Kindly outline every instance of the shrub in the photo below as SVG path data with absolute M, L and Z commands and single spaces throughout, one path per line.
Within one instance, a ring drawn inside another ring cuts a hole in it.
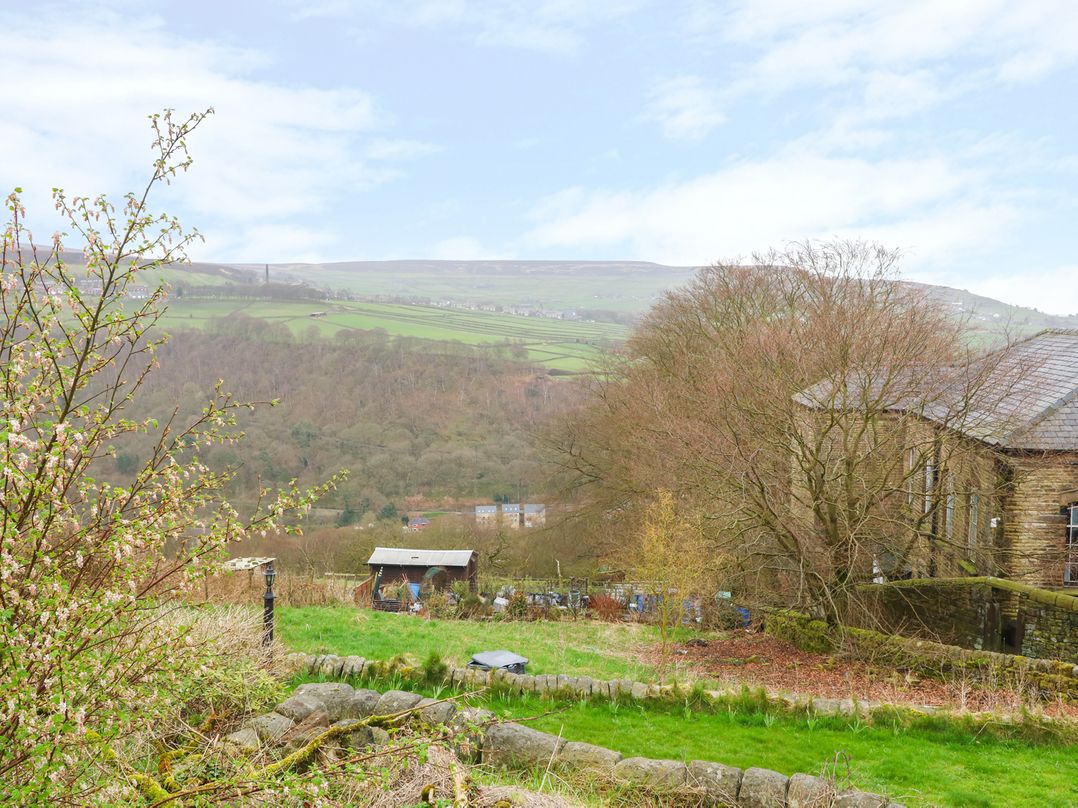
M 449 673 L 449 667 L 443 660 L 440 654 L 433 650 L 423 663 L 421 671 L 422 680 L 426 683 L 432 685 L 442 684 L 447 680 Z
M 431 618 L 440 619 L 451 619 L 457 617 L 460 613 L 460 606 L 446 592 L 436 591 L 430 594 L 426 597 L 425 604 L 428 614 Z
M 460 602 L 460 616 L 463 618 L 474 618 L 490 614 L 491 608 L 476 595 L 469 592 L 467 596 Z
M 625 604 L 618 599 L 605 593 L 600 593 L 590 597 L 589 608 L 599 619 L 610 621 L 614 621 L 620 619 L 625 612 Z
M 525 619 L 528 615 L 528 601 L 526 595 L 519 591 L 510 596 L 506 611 L 507 615 L 512 619 L 520 620 Z

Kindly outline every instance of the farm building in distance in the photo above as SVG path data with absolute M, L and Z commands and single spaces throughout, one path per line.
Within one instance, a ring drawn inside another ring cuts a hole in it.
M 370 573 L 383 584 L 405 580 L 410 584 L 424 588 L 428 585 L 437 589 L 448 588 L 454 581 L 466 580 L 473 591 L 477 588 L 478 565 L 476 553 L 472 550 L 426 550 L 399 548 L 376 547 L 368 561 Z
M 407 530 L 414 532 L 418 532 L 427 528 L 430 524 L 430 520 L 425 517 L 418 516 L 410 518 L 407 524 Z
M 477 505 L 475 508 L 475 517 L 478 524 L 482 526 L 487 525 L 492 525 L 497 521 L 498 511 L 497 505 Z

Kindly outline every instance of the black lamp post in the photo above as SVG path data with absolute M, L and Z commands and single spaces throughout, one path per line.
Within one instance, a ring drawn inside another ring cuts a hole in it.
M 264 624 L 263 645 L 267 647 L 271 645 L 273 640 L 274 606 L 275 595 L 273 591 L 273 584 L 276 577 L 276 572 L 273 566 L 273 562 L 270 560 L 263 571 L 266 584 L 266 589 L 264 595 Z

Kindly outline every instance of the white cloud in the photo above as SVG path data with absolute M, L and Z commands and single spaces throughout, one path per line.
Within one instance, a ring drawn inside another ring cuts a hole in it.
M 346 194 L 373 187 L 397 175 L 384 161 L 416 156 L 431 147 L 412 141 L 371 138 L 392 123 L 367 92 L 351 88 L 321 89 L 291 85 L 257 77 L 267 58 L 257 51 L 180 38 L 156 20 L 98 10 L 85 14 L 9 16 L 5 22 L 5 53 L 9 60 L 8 82 L 20 91 L 8 94 L 0 138 L 0 150 L 6 155 L 0 175 L 3 184 L 26 186 L 32 215 L 51 211 L 47 190 L 57 184 L 72 194 L 118 193 L 132 189 L 147 176 L 152 157 L 146 116 L 167 106 L 185 113 L 213 106 L 217 112 L 189 140 L 195 162 L 190 172 L 158 197 L 158 203 L 181 215 L 188 226 L 206 225 L 216 238 L 198 253 L 231 261 L 266 254 L 270 242 L 285 251 L 272 254 L 275 260 L 290 260 L 292 246 L 307 254 L 328 237 L 313 222 Z
M 686 75 L 672 78 L 656 83 L 648 94 L 648 108 L 645 119 L 658 123 L 664 135 L 669 138 L 683 140 L 700 140 L 725 121 L 725 117 L 720 110 L 717 95 L 700 76 Z
M 868 159 L 861 157 L 836 157 L 793 147 L 765 159 L 741 162 L 696 178 L 633 191 L 569 189 L 542 200 L 532 213 L 536 223 L 527 240 L 534 246 L 582 249 L 628 249 L 632 257 L 678 264 L 698 265 L 809 237 L 858 236 L 879 239 L 891 245 L 911 249 L 920 261 L 932 261 L 955 250 L 982 249 L 993 243 L 1019 216 L 1003 196 L 989 202 L 984 199 L 982 176 L 938 156 Z
M 372 141 L 366 148 L 366 155 L 373 160 L 392 160 L 405 161 L 435 153 L 441 150 L 437 145 L 406 139 L 391 139 L 379 138 Z
M 296 19 L 324 16 L 343 17 L 361 20 L 376 18 L 398 25 L 435 30 L 456 29 L 481 46 L 514 48 L 544 52 L 570 52 L 580 47 L 589 31 L 623 17 L 640 7 L 644 0 L 603 0 L 599 2 L 578 2 L 574 0 L 360 0 L 350 3 L 337 0 L 319 0 L 313 4 L 305 0 L 289 0 Z
M 872 71 L 898 72 L 923 68 L 948 70 L 947 61 L 960 57 L 991 66 L 990 79 L 1021 83 L 1078 63 L 1078 50 L 1073 44 L 1078 36 L 1078 5 L 1069 0 L 1026 0 L 1019 4 L 1003 0 L 969 0 L 941 3 L 936 0 L 819 0 L 809 3 L 798 0 L 744 0 L 724 14 L 697 13 L 688 17 L 685 24 L 700 37 L 710 36 L 760 51 L 741 71 L 742 92 L 761 90 L 776 92 L 812 85 L 832 86 L 861 80 Z
M 1078 315 L 1078 265 L 1052 267 L 1023 267 L 1007 273 L 998 273 L 970 281 L 970 290 L 978 294 L 1019 305 L 1037 308 L 1052 314 L 1063 315 Z

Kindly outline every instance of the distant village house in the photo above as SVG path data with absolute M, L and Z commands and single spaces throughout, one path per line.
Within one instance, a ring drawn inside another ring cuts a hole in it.
M 502 504 L 502 524 L 511 529 L 517 529 L 521 526 L 522 506 L 518 503 L 508 504 Z
M 541 527 L 545 525 L 546 516 L 545 505 L 541 504 L 525 504 L 523 512 L 524 528 L 534 528 Z
M 477 526 L 491 528 L 499 524 L 509 529 L 530 528 L 536 528 L 544 526 L 546 521 L 546 508 L 544 504 L 524 503 L 506 503 L 500 506 L 500 514 L 498 505 L 475 505 L 475 515 Z

